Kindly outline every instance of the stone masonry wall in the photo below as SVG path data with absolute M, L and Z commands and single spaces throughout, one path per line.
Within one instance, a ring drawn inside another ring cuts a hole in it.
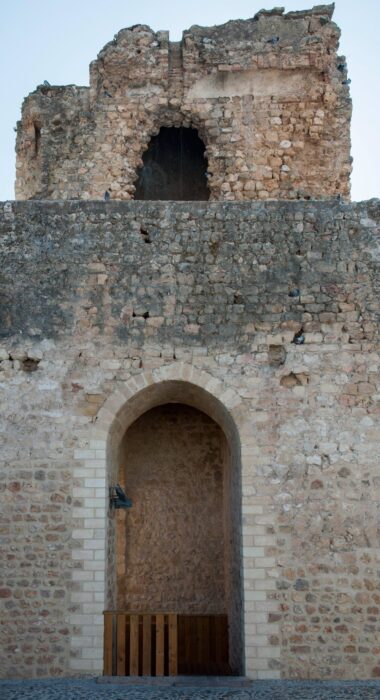
M 96 202 L 19 202 L 2 204 L 0 222 L 2 302 L 0 384 L 3 408 L 0 427 L 2 559 L 0 570 L 2 675 L 22 677 L 101 672 L 101 612 L 104 607 L 106 495 L 102 448 L 88 439 L 104 404 L 110 406 L 116 391 L 127 393 L 177 372 L 186 386 L 204 376 L 208 392 L 218 391 L 222 404 L 238 400 L 245 423 L 239 430 L 242 460 L 242 525 L 246 672 L 252 677 L 368 677 L 380 675 L 379 482 L 379 246 L 380 202 L 348 205 L 332 200 L 325 202 L 182 203 Z
M 141 612 L 154 611 L 188 613 L 222 614 L 227 612 L 225 569 L 225 540 L 231 533 L 224 532 L 223 493 L 225 488 L 224 459 L 225 439 L 219 426 L 206 415 L 189 406 L 170 404 L 154 408 L 141 416 L 127 431 L 121 449 L 121 466 L 122 482 L 135 507 L 117 514 L 119 521 L 117 539 L 123 550 L 119 553 L 118 580 L 118 609 Z
M 131 199 L 134 195 L 137 172 L 150 139 L 163 127 L 194 126 L 206 145 L 210 200 L 298 199 L 337 196 L 349 197 L 349 177 L 351 169 L 349 128 L 351 111 L 345 58 L 337 55 L 340 31 L 331 20 L 333 4 L 301 12 L 261 11 L 252 19 L 231 21 L 221 26 L 204 28 L 195 26 L 184 32 L 182 42 L 169 42 L 168 32 L 153 32 L 149 27 L 140 25 L 122 30 L 103 49 L 90 67 L 90 87 L 40 86 L 24 100 L 21 120 L 18 124 L 16 195 L 18 199 L 101 199 L 107 189 L 113 199 Z

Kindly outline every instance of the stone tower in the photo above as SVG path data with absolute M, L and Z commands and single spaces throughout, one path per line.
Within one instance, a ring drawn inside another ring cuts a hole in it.
M 262 199 L 302 199 L 349 195 L 351 105 L 344 57 L 336 56 L 340 31 L 331 20 L 333 9 L 331 4 L 302 12 L 262 11 L 250 20 L 229 22 L 225 25 L 208 28 L 195 26 L 184 32 L 182 42 L 170 42 L 167 32 L 153 32 L 149 27 L 140 25 L 121 30 L 90 66 L 90 87 L 59 87 L 41 86 L 25 100 L 17 140 L 17 199 L 100 199 L 107 189 L 112 199 L 129 200 L 134 198 L 137 173 L 150 140 L 163 128 L 190 127 L 197 129 L 206 149 L 210 201 L 238 201 Z
M 142 25 L 120 31 L 91 66 L 90 87 L 40 85 L 24 102 L 17 138 L 17 201 L 0 205 L 0 361 L 2 474 L 0 483 L 2 540 L 0 570 L 2 676 L 27 677 L 141 673 L 154 672 L 245 673 L 250 679 L 380 677 L 379 647 L 380 367 L 379 338 L 379 201 L 349 203 L 351 109 L 345 60 L 337 54 L 339 30 L 331 20 L 333 6 L 319 6 L 306 12 L 261 11 L 252 19 L 209 28 L 192 27 L 178 44 Z

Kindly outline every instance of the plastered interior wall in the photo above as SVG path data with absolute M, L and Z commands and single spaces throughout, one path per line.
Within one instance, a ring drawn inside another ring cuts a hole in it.
M 321 5 L 310 10 L 284 13 L 282 8 L 257 13 L 252 19 L 231 21 L 221 26 L 207 27 L 194 26 L 184 32 L 181 42 L 170 42 L 168 32 L 155 32 L 144 25 L 123 29 L 101 51 L 90 67 L 90 87 L 41 85 L 25 99 L 17 132 L 17 162 L 16 195 L 18 199 L 102 199 L 106 190 L 113 199 L 129 200 L 134 196 L 137 173 L 150 140 L 163 127 L 195 127 L 204 141 L 208 163 L 208 183 L 211 200 L 302 199 L 336 196 L 349 197 L 351 164 L 349 131 L 351 110 L 345 58 L 338 55 L 339 29 L 332 21 L 333 5 Z
M 2 399 L 1 546 L 0 593 L 2 606 L 1 675 L 15 677 L 102 673 L 102 610 L 111 603 L 104 580 L 109 577 L 116 600 L 116 578 L 110 556 L 116 558 L 115 544 L 107 554 L 108 483 L 118 472 L 107 472 L 108 454 L 96 432 L 102 412 L 122 432 L 117 406 L 135 396 L 142 413 L 153 406 L 139 398 L 140 389 L 164 385 L 161 403 L 171 399 L 164 380 L 173 376 L 181 379 L 175 390 L 186 395 L 185 403 L 196 405 L 194 383 L 203 383 L 205 395 L 215 394 L 235 422 L 241 451 L 242 547 L 245 671 L 253 678 L 363 678 L 379 676 L 379 476 L 379 240 L 380 206 L 378 200 L 350 205 L 334 200 L 326 202 L 178 203 L 102 202 L 19 202 L 2 204 L 0 222 L 2 299 L 0 368 Z M 116 454 L 120 443 L 111 435 L 109 444 Z

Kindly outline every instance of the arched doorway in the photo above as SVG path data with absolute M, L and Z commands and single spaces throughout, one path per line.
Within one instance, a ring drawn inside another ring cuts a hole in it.
M 123 654 L 129 655 L 133 636 L 138 659 L 132 671 L 132 659 L 118 663 L 119 651 L 109 649 L 107 673 L 150 675 L 143 666 L 144 628 L 148 618 L 150 656 L 149 667 L 154 675 L 154 664 L 157 615 L 165 619 L 165 644 L 169 654 L 168 639 L 171 613 L 175 615 L 178 635 L 177 673 L 206 674 L 243 673 L 243 657 L 241 542 L 241 498 L 240 443 L 234 422 L 222 404 L 205 390 L 183 381 L 163 381 L 140 392 L 126 404 L 118 416 L 115 439 L 109 449 L 110 469 L 110 485 L 120 482 L 132 504 L 131 510 L 109 512 L 108 541 L 108 590 L 106 610 L 119 612 L 105 622 L 109 640 L 122 638 Z M 161 673 L 171 673 L 167 664 Z M 120 620 L 122 629 L 115 629 Z
M 205 413 L 191 406 L 178 403 L 168 403 L 148 410 L 128 428 L 121 444 L 119 481 L 132 501 L 132 508 L 117 514 L 116 538 L 117 548 L 117 609 L 148 615 L 151 626 L 154 613 L 175 613 L 178 627 L 177 674 L 220 675 L 239 672 L 240 662 L 229 649 L 228 634 L 232 615 L 236 616 L 236 588 L 239 584 L 236 564 L 233 560 L 234 519 L 228 442 L 220 426 Z M 150 631 L 149 661 L 151 672 L 155 673 L 155 650 Z M 140 652 L 139 671 L 143 673 L 143 656 Z M 131 661 L 126 658 L 126 673 L 130 672 Z M 240 626 L 236 619 L 231 628 Z M 141 626 L 144 618 L 140 615 Z
M 260 514 L 264 508 L 253 509 L 242 498 L 243 490 L 251 487 L 255 466 L 255 438 L 246 404 L 233 387 L 207 372 L 196 368 L 189 364 L 176 361 L 151 371 L 142 372 L 132 376 L 110 395 L 96 416 L 88 438 L 76 451 L 74 464 L 75 492 L 80 501 L 75 504 L 76 527 L 74 531 L 75 545 L 72 551 L 73 570 L 70 598 L 72 609 L 69 621 L 76 629 L 70 640 L 71 652 L 70 668 L 75 672 L 105 673 L 105 648 L 104 643 L 105 623 L 104 610 L 117 611 L 117 555 L 116 534 L 117 516 L 121 512 L 110 507 L 109 489 L 118 482 L 120 470 L 120 448 L 127 430 L 139 417 L 156 406 L 173 403 L 181 403 L 198 409 L 214 420 L 223 431 L 228 447 L 231 485 L 233 522 L 233 538 L 229 565 L 235 571 L 231 609 L 227 612 L 230 620 L 230 653 L 237 661 L 235 667 L 253 678 L 257 677 L 258 655 L 265 653 L 272 658 L 274 649 L 270 639 L 271 630 L 260 630 L 259 637 L 253 637 L 251 610 L 273 610 L 273 600 L 265 602 L 273 590 L 274 580 L 263 581 L 262 561 L 258 570 L 254 563 L 251 543 L 262 539 L 263 527 Z M 243 582 L 246 599 L 243 607 Z M 112 651 L 106 660 L 112 663 Z
M 157 135 L 153 136 L 147 149 L 143 155 L 143 166 L 139 169 L 137 179 L 135 183 L 135 200 L 171 200 L 182 201 L 197 200 L 209 200 L 209 190 L 207 184 L 207 161 L 204 155 L 205 146 L 198 134 L 197 129 L 182 127 L 162 127 Z

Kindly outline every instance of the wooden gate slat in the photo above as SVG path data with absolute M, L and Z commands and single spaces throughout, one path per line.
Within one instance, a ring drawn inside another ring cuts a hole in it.
M 199 654 L 200 670 L 202 673 L 209 674 L 210 656 L 210 635 L 209 616 L 204 615 L 199 618 Z
M 226 673 L 228 666 L 228 625 L 227 616 L 220 615 L 215 618 L 216 626 L 216 651 L 217 673 L 221 674 Z
M 169 663 L 168 668 L 169 676 L 178 675 L 178 639 L 177 614 L 169 614 L 169 622 L 168 620 L 169 628 Z
M 117 644 L 117 653 L 116 657 L 117 661 L 117 666 L 116 671 L 118 676 L 125 676 L 126 672 L 126 615 L 122 613 L 116 616 L 117 630 L 116 638 Z
M 162 676 L 166 675 L 173 676 L 179 673 L 190 674 L 222 675 L 230 672 L 229 666 L 228 629 L 228 615 L 178 615 L 174 613 L 140 613 L 125 613 L 119 610 L 104 612 L 104 675 L 131 676 Z
M 202 641 L 202 620 L 201 616 L 197 616 L 196 619 L 196 655 L 197 673 L 200 674 L 199 667 L 202 659 L 201 655 Z
M 222 620 L 219 616 L 215 618 L 215 632 L 216 638 L 215 637 L 216 658 L 216 662 L 218 668 L 222 660 L 223 655 L 223 629 Z
M 139 617 L 136 613 L 130 616 L 130 676 L 139 676 Z
M 194 661 L 196 650 L 195 638 L 194 631 L 194 624 L 192 624 L 192 619 L 188 614 L 185 618 L 185 640 L 186 658 L 187 662 L 186 667 L 186 674 L 194 674 Z
M 156 676 L 164 676 L 164 632 L 165 618 L 164 614 L 157 614 L 156 617 Z
M 151 626 L 152 624 L 151 615 L 145 614 L 143 616 L 143 655 L 142 674 L 145 676 L 149 676 L 152 674 L 151 661 Z
M 110 612 L 105 612 L 104 615 L 104 675 L 109 676 L 113 676 L 113 666 L 112 662 L 113 656 L 113 614 Z

